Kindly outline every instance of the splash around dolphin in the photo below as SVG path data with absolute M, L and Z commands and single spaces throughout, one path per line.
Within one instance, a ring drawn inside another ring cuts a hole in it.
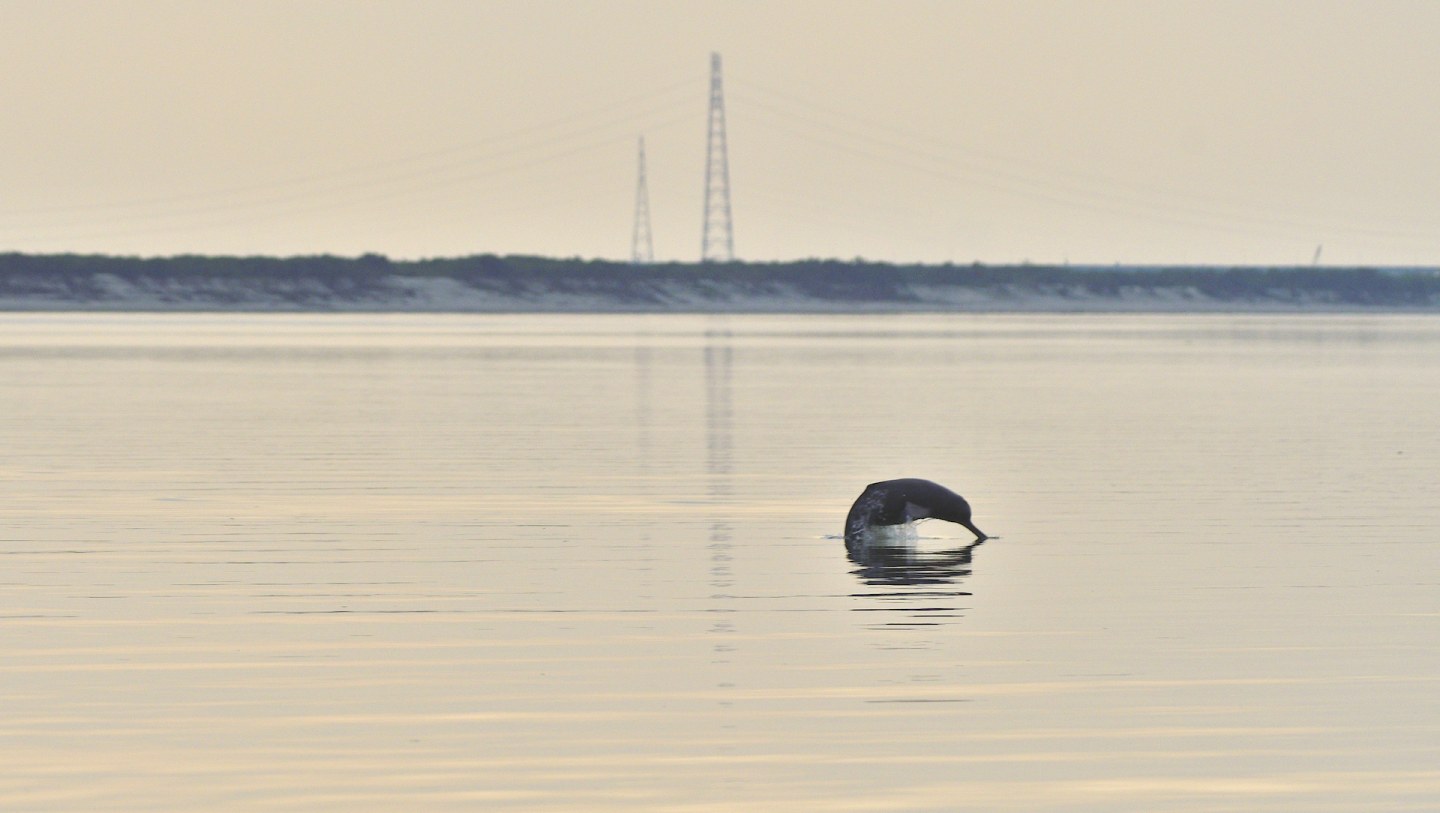
M 989 537 L 971 522 L 972 512 L 969 503 L 960 495 L 932 481 L 915 478 L 904 478 L 878 482 L 868 485 L 855 501 L 848 514 L 845 525 L 845 540 L 848 549 L 865 545 L 876 534 L 894 530 L 894 526 L 905 526 L 916 520 L 929 518 L 945 520 L 962 525 L 975 534 L 977 544 Z

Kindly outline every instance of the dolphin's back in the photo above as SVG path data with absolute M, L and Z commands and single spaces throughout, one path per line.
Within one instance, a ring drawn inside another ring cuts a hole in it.
M 872 527 L 901 525 L 917 519 L 932 517 L 955 522 L 968 523 L 971 515 L 970 506 L 960 495 L 932 481 L 916 478 L 903 478 L 870 483 L 853 504 L 846 518 L 845 533 L 847 544 L 854 544 Z

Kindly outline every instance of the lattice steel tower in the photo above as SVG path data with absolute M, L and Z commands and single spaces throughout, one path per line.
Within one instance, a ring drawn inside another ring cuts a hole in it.
M 708 122 L 707 150 L 701 262 L 728 262 L 734 260 L 733 227 L 731 209 L 720 53 L 712 53 L 710 95 Z
M 638 139 L 638 173 L 631 255 L 631 264 L 640 265 L 653 263 L 653 244 L 650 223 L 644 141 L 643 136 Z

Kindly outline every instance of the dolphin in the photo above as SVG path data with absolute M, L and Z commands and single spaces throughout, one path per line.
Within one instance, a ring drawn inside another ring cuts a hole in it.
M 971 522 L 972 513 L 969 503 L 958 494 L 932 481 L 915 478 L 905 478 L 870 483 L 854 502 L 846 518 L 845 537 L 847 548 L 865 544 L 865 537 L 874 529 L 889 526 L 901 526 L 920 519 L 934 518 L 957 523 L 965 527 L 975 535 L 977 543 L 989 537 Z

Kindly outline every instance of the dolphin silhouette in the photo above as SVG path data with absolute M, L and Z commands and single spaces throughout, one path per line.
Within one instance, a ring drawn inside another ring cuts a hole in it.
M 971 522 L 972 513 L 969 503 L 958 494 L 932 481 L 915 478 L 903 478 L 869 484 L 854 502 L 846 518 L 845 537 L 847 547 L 863 544 L 866 534 L 874 527 L 903 525 L 919 519 L 933 518 L 958 523 L 974 533 L 979 543 L 989 537 Z

